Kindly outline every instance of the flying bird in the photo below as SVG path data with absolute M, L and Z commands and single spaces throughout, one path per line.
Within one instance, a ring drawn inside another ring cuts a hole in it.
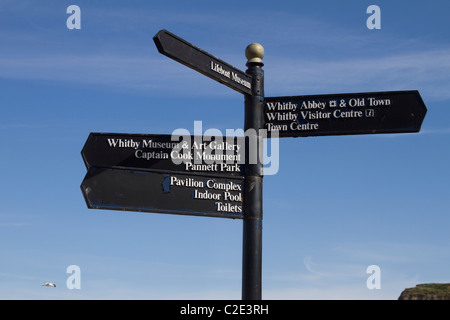
M 43 283 L 42 286 L 56 287 L 56 284 L 49 282 L 45 282 L 47 283 Z

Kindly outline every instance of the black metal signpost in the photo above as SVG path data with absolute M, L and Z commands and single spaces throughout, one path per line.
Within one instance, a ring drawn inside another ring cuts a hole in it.
M 82 192 L 89 208 L 178 214 L 243 219 L 242 294 L 243 300 L 260 300 L 262 296 L 262 195 L 263 167 L 259 155 L 263 147 L 261 129 L 277 133 L 281 137 L 293 137 L 418 132 L 427 111 L 418 91 L 407 91 L 276 97 L 264 97 L 263 47 L 255 43 L 248 46 L 246 52 L 248 69 L 245 73 L 166 30 L 161 30 L 153 38 L 159 52 L 245 95 L 245 113 L 244 128 L 248 139 L 258 142 L 256 148 L 250 148 L 248 143 L 236 137 L 223 141 L 210 137 L 191 136 L 182 140 L 175 140 L 170 135 L 91 133 L 82 151 L 82 155 L 88 171 L 81 185 Z M 206 161 L 219 158 L 223 160 L 220 164 Z M 189 147 L 183 149 L 183 143 Z
M 146 212 L 154 212 L 232 218 L 243 218 L 243 199 L 244 152 L 242 138 L 232 137 L 188 136 L 175 137 L 171 135 L 100 133 L 90 133 L 81 153 L 88 172 L 81 186 L 88 208 Z
M 393 92 L 360 93 L 305 96 L 279 97 L 270 97 L 265 98 L 264 114 L 265 118 L 265 128 L 269 131 L 278 131 L 280 137 L 301 137 L 312 136 L 393 133 L 418 132 L 426 113 L 426 108 L 418 91 L 397 91 Z
M 124 168 L 132 168 L 136 170 L 169 171 L 186 173 L 216 175 L 230 177 L 244 175 L 244 146 L 241 137 L 227 137 L 223 139 L 219 137 L 197 136 L 180 136 L 175 142 L 170 135 L 139 134 L 100 133 L 90 133 L 81 153 L 87 169 L 91 167 Z M 213 160 L 223 160 L 220 164 Z
M 243 181 L 242 177 L 230 178 L 212 177 L 171 172 L 160 172 L 91 167 L 88 172 L 81 186 L 88 208 L 99 209 L 118 210 L 144 212 L 152 212 L 230 218 L 243 218 L 242 202 Z

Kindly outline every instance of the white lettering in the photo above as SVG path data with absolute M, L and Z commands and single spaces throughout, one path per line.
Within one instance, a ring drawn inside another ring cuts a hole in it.
M 335 110 L 332 115 L 336 118 L 362 118 L 363 116 L 363 112 L 361 111 L 350 110 L 350 111 Z
M 366 22 L 366 25 L 369 30 L 377 29 L 381 29 L 381 10 L 379 6 L 375 5 L 371 5 L 367 8 L 366 12 L 367 14 L 371 14 L 373 15 L 369 16 Z
M 211 179 L 206 182 L 206 186 L 211 189 L 219 190 L 232 191 L 242 191 L 242 186 L 231 181 L 227 182 L 216 182 L 215 180 Z
M 230 73 L 232 72 L 223 69 L 223 67 L 217 63 L 213 61 L 211 61 L 211 70 L 217 72 L 217 73 L 222 75 L 228 78 L 230 78 Z
M 71 14 L 73 14 L 67 18 L 66 25 L 69 30 L 77 29 L 81 29 L 81 11 L 79 6 L 75 5 L 71 5 L 67 7 L 66 13 Z
M 194 191 L 194 199 L 198 199 L 215 200 L 221 200 L 221 196 L 223 195 L 216 193 L 212 193 L 207 190 L 206 190 L 203 192 L 200 191 L 196 189 Z
M 370 106 L 390 106 L 391 104 L 391 100 L 389 99 L 378 99 L 370 97 L 368 98 Z
M 71 265 L 67 267 L 66 272 L 67 273 L 71 273 L 71 275 L 67 278 L 66 285 L 69 290 L 76 289 L 81 289 L 81 270 L 79 266 L 77 265 Z
M 204 182 L 202 181 L 195 180 L 192 178 L 179 178 L 175 176 L 170 176 L 170 183 L 171 187 L 172 185 L 184 187 L 203 188 L 204 188 Z
M 319 124 L 317 123 L 309 123 L 301 124 L 293 122 L 293 123 L 290 124 L 290 129 L 296 131 L 317 130 L 319 128 Z
M 326 106 L 326 102 L 320 102 L 312 101 L 308 100 L 303 102 L 300 109 L 319 109 L 323 110 Z
M 181 307 L 180 312 L 180 314 L 185 315 L 205 315 L 209 317 L 207 318 L 211 317 L 214 311 L 214 307 L 198 307 L 190 306 L 190 304 L 189 304 L 185 307 Z
M 379 266 L 377 265 L 370 265 L 369 267 L 368 265 L 366 272 L 369 273 L 367 274 L 372 273 L 368 278 L 366 282 L 366 284 L 367 288 L 371 290 L 374 289 L 381 289 L 381 270 Z
M 251 83 L 243 79 L 241 79 L 238 75 L 233 72 L 231 72 L 231 76 L 232 80 L 242 85 L 247 88 L 251 89 Z
M 229 70 L 227 70 L 217 62 L 211 61 L 210 64 L 210 69 L 215 72 L 227 78 L 232 80 L 237 83 L 247 88 L 251 89 L 251 83 L 239 77 L 239 75 Z

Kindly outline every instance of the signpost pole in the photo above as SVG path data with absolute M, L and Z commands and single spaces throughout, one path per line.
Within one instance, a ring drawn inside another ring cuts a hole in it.
M 246 49 L 246 56 L 248 60 L 246 73 L 252 76 L 252 95 L 245 94 L 245 121 L 244 126 L 246 138 L 246 155 L 244 189 L 243 247 L 242 268 L 242 300 L 262 300 L 262 221 L 263 217 L 262 210 L 262 193 L 263 171 L 262 160 L 260 156 L 263 146 L 260 131 L 264 125 L 263 109 L 264 101 L 264 76 L 262 59 L 264 55 L 264 49 L 260 44 L 252 43 Z

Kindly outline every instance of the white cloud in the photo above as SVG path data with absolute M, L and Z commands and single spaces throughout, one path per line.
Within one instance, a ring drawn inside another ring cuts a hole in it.
M 273 59 L 272 64 L 265 66 L 266 96 L 293 95 L 328 93 L 363 92 L 409 90 L 419 90 L 424 100 L 441 100 L 450 99 L 450 63 L 450 49 L 443 49 L 404 54 L 400 53 L 386 57 L 335 61 L 323 60 L 292 60 L 285 58 Z M 60 55 L 6 56 L 0 57 L 1 77 L 5 78 L 64 82 L 138 90 L 144 92 L 174 92 L 173 88 L 177 88 L 176 93 L 183 94 L 198 95 L 199 84 L 203 87 L 202 94 L 221 95 L 231 90 L 220 90 L 220 85 L 193 71 L 161 55 L 154 57 L 99 52 L 83 55 L 58 54 Z
M 142 92 L 198 95 L 200 85 L 202 95 L 213 95 L 236 94 L 201 75 L 159 54 L 153 44 L 152 37 L 160 26 L 173 26 L 172 32 L 180 32 L 177 26 L 192 27 L 186 39 L 240 68 L 245 69 L 244 49 L 250 38 L 254 41 L 261 39 L 266 50 L 265 65 L 266 96 L 377 91 L 388 91 L 417 89 L 427 98 L 443 100 L 450 98 L 450 48 L 445 46 L 427 46 L 419 39 L 397 39 L 391 34 L 375 39 L 338 23 L 287 12 L 260 12 L 260 19 L 268 22 L 261 26 L 261 30 L 246 30 L 254 21 L 243 14 L 235 12 L 227 17 L 228 24 L 217 24 L 218 15 L 201 12 L 180 12 L 175 10 L 168 16 L 159 8 L 118 8 L 90 7 L 88 13 L 95 23 L 91 22 L 88 31 L 83 29 L 82 41 L 67 30 L 61 30 L 50 24 L 43 24 L 39 30 L 24 30 L 20 28 L 2 33 L 0 37 L 4 49 L 0 55 L 0 77 L 4 78 L 66 82 L 138 90 Z M 50 6 L 34 7 L 32 2 L 26 4 L 39 12 L 38 18 L 55 22 L 55 10 Z M 132 23 L 145 20 L 152 24 Z
M 275 92 L 282 95 L 300 95 L 318 93 L 339 93 L 363 91 L 386 91 L 409 90 L 417 89 L 424 96 L 436 99 L 450 99 L 450 91 L 446 89 L 450 86 L 450 48 L 440 50 L 420 51 L 413 53 L 398 53 L 378 58 L 357 59 L 333 61 L 327 60 L 299 60 L 280 59 L 274 61 L 274 65 L 266 66 L 266 92 Z

